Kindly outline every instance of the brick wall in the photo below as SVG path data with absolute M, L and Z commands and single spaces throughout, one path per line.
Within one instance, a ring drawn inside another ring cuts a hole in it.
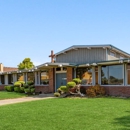
M 4 90 L 4 86 L 6 85 L 0 85 L 0 91 L 3 91 Z
M 8 67 L 4 67 L 3 70 L 5 72 L 13 71 L 17 71 L 18 69 L 19 68 Z
M 68 82 L 72 81 L 73 77 L 72 79 L 73 75 L 73 68 L 69 67 L 67 67 L 67 82 Z
M 49 93 L 49 86 L 35 86 L 35 92 L 48 93 Z

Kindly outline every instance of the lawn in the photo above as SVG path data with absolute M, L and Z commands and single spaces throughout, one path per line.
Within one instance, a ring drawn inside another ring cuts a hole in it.
M 66 98 L 60 99 L 62 98 L 57 98 L 55 99 L 51 99 L 35 101 L 22 103 L 3 106 L 0 107 L 0 130 L 130 130 L 130 99 L 108 98 L 96 98 L 84 99 Z
M 0 100 L 7 99 L 18 98 L 27 96 L 25 94 L 21 93 L 12 92 L 0 91 Z

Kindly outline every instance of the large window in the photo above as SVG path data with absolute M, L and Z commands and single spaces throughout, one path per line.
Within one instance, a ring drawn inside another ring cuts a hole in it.
M 90 68 L 84 67 L 82 68 L 77 68 L 76 71 L 76 77 L 81 79 L 81 84 L 86 85 L 91 85 L 92 83 L 92 69 Z
M 1 84 L 5 84 L 5 80 L 4 77 L 6 76 L 2 75 L 1 76 Z
M 9 74 L 8 77 L 8 84 L 13 84 L 13 74 Z
M 48 85 L 49 83 L 49 75 L 48 71 L 42 71 L 40 77 L 40 84 L 43 85 Z
M 24 81 L 23 73 L 18 73 L 17 76 L 17 81 Z
M 130 85 L 130 64 L 127 64 L 127 84 Z
M 101 73 L 101 84 L 104 85 L 123 85 L 123 65 L 112 65 L 110 66 L 102 66 Z
M 35 82 L 34 79 L 34 73 L 33 72 L 29 72 L 28 74 L 27 72 L 27 81 L 30 81 Z

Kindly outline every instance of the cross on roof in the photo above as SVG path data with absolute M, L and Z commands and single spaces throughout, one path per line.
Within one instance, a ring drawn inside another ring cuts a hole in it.
M 48 56 L 51 57 L 51 62 L 54 63 L 54 59 L 55 55 L 52 49 L 51 51 L 51 55 Z

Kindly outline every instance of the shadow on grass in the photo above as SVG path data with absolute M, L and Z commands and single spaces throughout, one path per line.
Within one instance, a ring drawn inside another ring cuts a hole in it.
M 115 118 L 115 120 L 114 124 L 123 126 L 124 127 L 117 130 L 130 130 L 130 116 L 130 111 L 125 111 L 128 113 L 129 113 L 127 116 L 124 116 L 119 118 Z

